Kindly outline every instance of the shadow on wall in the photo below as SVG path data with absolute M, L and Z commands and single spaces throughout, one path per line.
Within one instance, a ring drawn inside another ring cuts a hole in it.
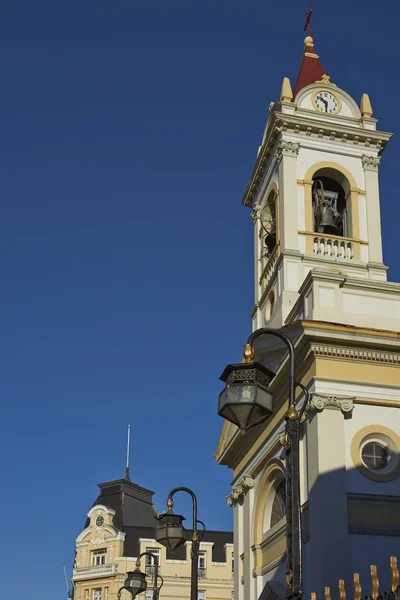
M 390 564 L 390 557 L 400 556 L 400 455 L 394 443 L 387 435 L 388 428 L 373 426 L 361 429 L 353 438 L 350 451 L 355 467 L 339 468 L 317 476 L 312 481 L 312 471 L 320 473 L 324 458 L 321 453 L 345 452 L 345 444 L 326 441 L 317 448 L 310 447 L 310 440 L 303 438 L 303 442 L 307 444 L 308 462 L 308 501 L 302 506 L 303 538 L 303 571 L 305 596 L 309 598 L 311 593 L 315 593 L 318 600 L 323 599 L 326 587 L 330 588 L 333 600 L 344 597 L 343 591 L 345 587 L 348 599 L 354 595 L 354 573 L 358 573 L 363 597 L 371 594 L 371 565 L 376 566 L 381 582 L 381 593 L 389 588 L 393 575 L 394 563 Z M 264 584 L 259 600 L 274 600 L 285 597 L 284 586 L 286 566 L 284 562 L 263 576 Z M 276 532 L 277 527 L 284 525 L 284 518 L 264 534 L 263 543 L 264 547 Z M 339 579 L 343 582 L 339 591 Z M 272 500 L 267 498 L 265 506 Z M 309 421 L 312 428 L 313 417 Z

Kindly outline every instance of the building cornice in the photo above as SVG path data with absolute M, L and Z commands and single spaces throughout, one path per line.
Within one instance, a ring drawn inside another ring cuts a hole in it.
M 391 137 L 390 133 L 361 128 L 361 120 L 349 119 L 349 126 L 343 123 L 344 117 L 337 121 L 333 119 L 328 122 L 322 122 L 315 118 L 312 111 L 304 116 L 297 114 L 285 114 L 275 109 L 271 113 L 267 127 L 264 142 L 259 153 L 241 203 L 250 208 L 268 169 L 268 164 L 277 151 L 276 146 L 276 140 L 281 134 L 286 132 L 304 136 L 304 139 L 313 138 L 339 143 L 348 146 L 368 148 L 368 152 L 373 156 L 384 149 Z

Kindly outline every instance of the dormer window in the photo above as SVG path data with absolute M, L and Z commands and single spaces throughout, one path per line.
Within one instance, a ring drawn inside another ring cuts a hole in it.
M 347 217 L 345 193 L 341 185 L 331 178 L 322 176 L 314 179 L 312 194 L 313 214 L 314 231 L 318 233 L 347 237 L 348 233 L 347 228 Z
M 106 549 L 100 549 L 102 550 L 97 550 L 92 552 L 92 566 L 97 566 L 104 565 L 106 562 L 106 556 L 107 552 Z

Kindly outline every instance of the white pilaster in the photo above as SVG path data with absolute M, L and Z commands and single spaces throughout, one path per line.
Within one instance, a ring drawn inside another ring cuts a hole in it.
M 331 405 L 327 402 L 326 407 L 312 416 L 307 425 L 308 482 L 309 520 L 310 537 L 309 542 L 309 561 L 307 578 L 310 582 L 310 591 L 316 592 L 317 597 L 323 596 L 324 586 L 336 587 L 338 579 L 344 579 L 349 587 L 349 558 L 347 504 L 347 490 L 345 448 L 344 416 L 339 403 Z
M 378 169 L 380 161 L 380 157 L 376 157 L 363 155 L 361 160 L 365 175 L 366 205 L 369 248 L 369 261 L 372 263 L 383 263 L 380 209 L 379 186 Z
M 280 196 L 280 207 L 279 211 L 280 217 L 280 237 L 281 251 L 290 250 L 298 250 L 298 221 L 296 163 L 300 145 L 294 142 L 281 140 L 276 153 L 277 160 L 279 164 L 279 179 L 281 183 Z

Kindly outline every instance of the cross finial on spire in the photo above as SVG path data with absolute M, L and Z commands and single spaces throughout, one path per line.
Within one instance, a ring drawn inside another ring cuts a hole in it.
M 307 32 L 307 36 L 311 36 L 312 38 L 312 15 L 313 11 L 312 4 L 312 0 L 310 0 L 309 10 L 308 11 L 306 15 L 306 20 L 304 28 L 304 31 Z

